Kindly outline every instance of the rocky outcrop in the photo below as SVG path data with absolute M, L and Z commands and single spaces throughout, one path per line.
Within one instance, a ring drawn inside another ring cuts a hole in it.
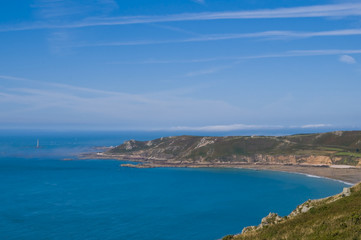
M 281 222 L 286 218 L 281 217 L 276 213 L 269 213 L 269 215 L 263 218 L 262 217 L 261 224 L 257 226 L 252 226 L 246 227 L 243 229 L 241 234 L 243 234 L 247 232 L 254 231 L 255 231 L 264 227 L 270 225 L 276 224 Z
M 344 197 L 346 197 L 351 195 L 351 189 L 349 188 L 343 188 L 343 192 L 340 194 Z
M 207 139 L 207 137 L 203 137 L 199 142 L 195 148 L 195 149 L 203 147 L 210 144 L 214 144 L 215 142 L 215 140 Z

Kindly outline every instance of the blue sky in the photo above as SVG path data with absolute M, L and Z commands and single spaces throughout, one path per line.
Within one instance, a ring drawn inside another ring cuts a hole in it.
M 0 128 L 108 129 L 127 130 L 224 130 L 296 128 L 361 128 L 361 65 L 361 5 L 358 1 L 284 0 L 275 1 L 251 0 L 216 1 L 212 0 L 161 0 L 157 1 L 135 0 L 36 0 L 16 1 L 0 0 Z

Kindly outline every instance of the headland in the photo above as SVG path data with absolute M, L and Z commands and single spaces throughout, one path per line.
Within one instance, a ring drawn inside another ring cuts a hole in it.
M 95 159 L 114 159 L 135 162 L 121 165 L 124 167 L 147 168 L 160 167 L 213 168 L 238 168 L 292 172 L 334 179 L 354 184 L 361 181 L 361 131 L 338 131 L 333 132 L 314 134 L 301 134 L 285 136 L 238 136 L 216 137 L 185 136 L 165 137 L 149 141 L 143 141 L 129 140 L 118 146 L 111 148 L 106 148 L 101 152 L 80 155 L 80 158 Z

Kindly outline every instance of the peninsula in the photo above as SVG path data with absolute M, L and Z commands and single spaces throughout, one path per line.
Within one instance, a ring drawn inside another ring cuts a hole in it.
M 301 134 L 285 136 L 238 136 L 216 137 L 185 136 L 165 137 L 149 141 L 143 141 L 129 140 L 118 146 L 92 154 L 84 154 L 82 158 L 110 159 L 127 160 L 137 163 L 121 164 L 125 167 L 147 168 L 154 167 L 192 167 L 196 168 L 205 167 L 236 168 L 261 169 L 303 173 L 336 179 L 351 183 L 361 182 L 361 131 L 337 131 L 333 132 L 314 134 Z

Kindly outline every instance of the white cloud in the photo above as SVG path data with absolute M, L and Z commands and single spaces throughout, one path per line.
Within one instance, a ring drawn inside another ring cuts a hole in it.
M 316 5 L 312 6 L 271 9 L 267 9 L 248 11 L 208 12 L 196 13 L 186 13 L 169 15 L 153 16 L 125 16 L 108 18 L 110 17 L 99 17 L 66 24 L 51 24 L 46 22 L 13 26 L 4 26 L 0 27 L 0 32 L 9 31 L 18 31 L 36 29 L 74 28 L 79 28 L 95 26 L 100 26 L 123 25 L 134 24 L 168 22 L 193 21 L 218 20 L 227 19 L 260 19 L 283 18 L 298 18 L 331 17 L 336 17 L 361 16 L 361 3 L 346 3 L 344 4 Z M 50 15 L 54 15 L 54 13 L 50 13 Z M 63 15 L 67 13 L 60 13 Z M 56 16 L 59 13 L 55 13 Z
M 229 125 L 215 125 L 203 126 L 195 127 L 183 126 L 173 127 L 166 130 L 177 131 L 194 131 L 225 132 L 229 131 L 246 130 L 267 130 L 288 129 L 296 129 L 300 128 L 304 129 L 319 128 L 331 127 L 333 125 L 327 124 L 311 124 L 299 126 L 294 126 L 272 125 L 258 125 L 236 124 L 231 124 Z
M 227 131 L 246 130 L 269 129 L 280 129 L 284 128 L 284 126 L 274 125 L 256 125 L 236 124 L 233 124 L 229 125 L 211 125 L 209 126 L 191 127 L 184 126 L 174 127 L 169 130 L 176 131 L 216 131 L 214 132 L 221 131 Z
M 329 124 L 307 124 L 309 125 L 304 125 L 300 127 L 304 129 L 315 128 L 321 128 L 330 127 L 333 125 Z
M 339 61 L 344 63 L 351 64 L 355 64 L 356 62 L 355 58 L 351 57 L 353 56 L 347 55 L 342 55 L 341 57 L 340 55 Z

